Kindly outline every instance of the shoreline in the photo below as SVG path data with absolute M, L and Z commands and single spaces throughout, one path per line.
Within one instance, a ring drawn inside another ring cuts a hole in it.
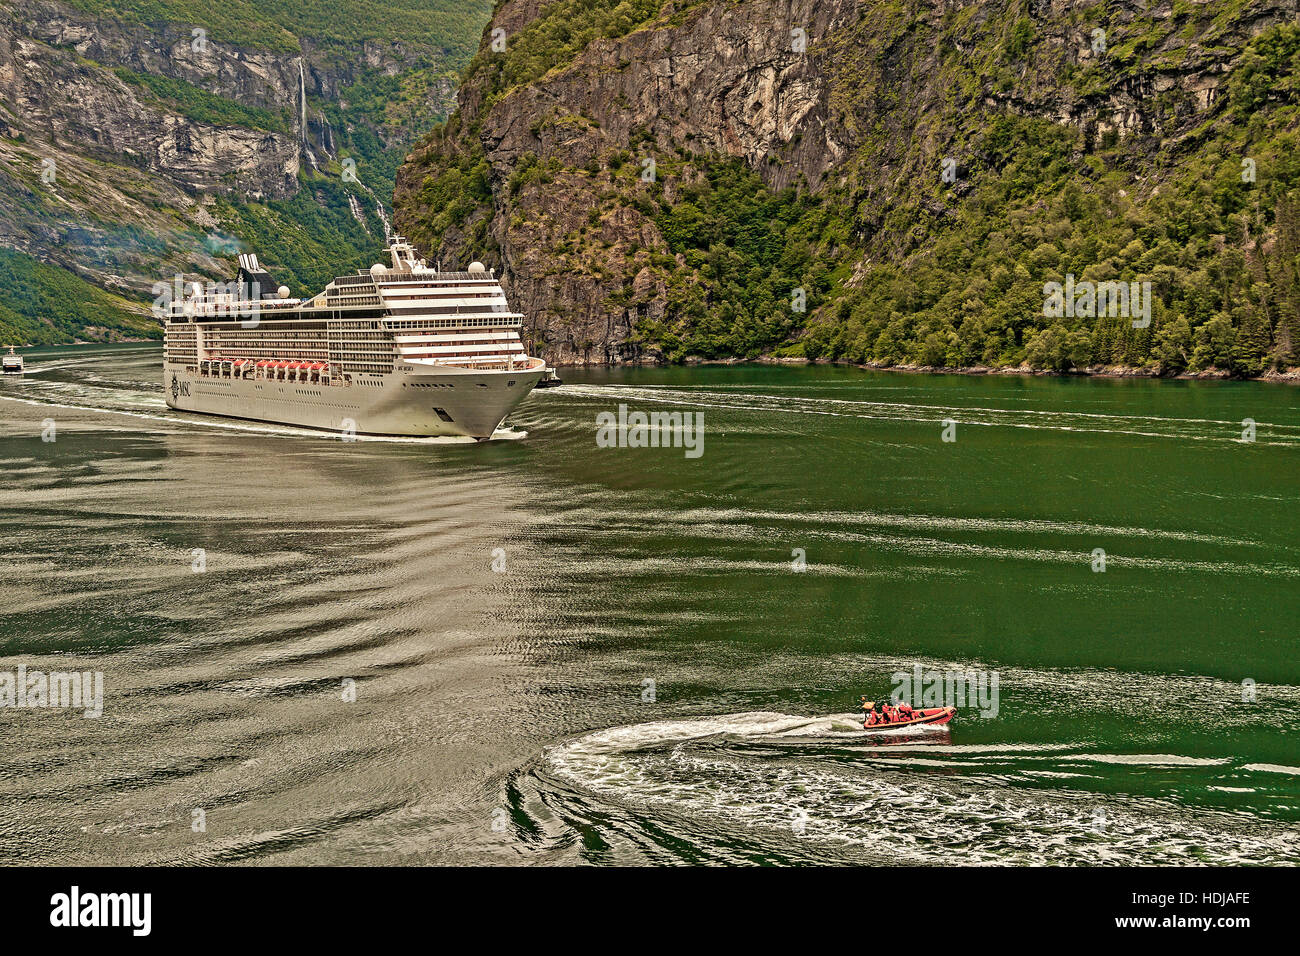
M 77 340 L 66 342 L 35 344 L 36 343 L 15 344 L 13 348 L 22 349 L 40 349 L 98 345 L 163 343 L 162 338 L 135 337 L 124 337 L 110 340 Z
M 1269 370 L 1256 377 L 1241 377 L 1220 369 L 1209 369 L 1195 373 L 1162 374 L 1150 368 L 1122 366 L 1097 366 L 1063 372 L 1030 368 L 1026 366 L 991 367 L 987 366 L 951 367 L 901 364 L 859 363 L 766 355 L 754 358 L 712 359 L 688 358 L 681 365 L 688 366 L 724 366 L 737 365 L 836 366 L 863 370 L 922 375 L 1008 376 L 1062 378 L 1147 379 L 1165 381 L 1218 381 L 1261 382 L 1275 384 L 1300 385 L 1300 366 L 1282 371 Z M 671 367 L 671 363 L 644 361 L 636 363 L 602 365 L 591 363 L 555 363 L 555 368 Z
M 1124 366 L 1096 366 L 1064 372 L 1036 369 L 1025 366 L 992 367 L 984 366 L 957 367 L 847 363 L 765 357 L 759 360 L 762 364 L 809 364 L 842 365 L 870 371 L 895 371 L 912 374 L 952 374 L 974 376 L 1007 376 L 1073 378 L 1146 379 L 1168 381 L 1222 381 L 1263 382 L 1300 385 L 1300 367 L 1287 369 L 1283 371 L 1269 370 L 1256 377 L 1242 377 L 1217 368 L 1194 373 L 1162 374 L 1151 368 Z
M 1061 372 L 1018 366 L 993 367 L 985 366 L 951 367 L 813 360 L 797 357 L 777 357 L 766 355 L 753 358 L 708 359 L 687 358 L 682 366 L 731 366 L 736 365 L 833 366 L 875 371 L 920 375 L 1008 376 L 1061 378 L 1148 379 L 1166 381 L 1218 381 L 1261 382 L 1273 384 L 1300 385 L 1300 366 L 1280 371 L 1271 369 L 1258 376 L 1246 378 L 1218 369 L 1209 369 L 1195 373 L 1162 374 L 1150 368 L 1123 366 L 1097 366 Z M 40 345 L 18 345 L 17 348 L 54 348 L 96 345 L 161 343 L 162 339 L 130 337 L 106 341 L 78 341 Z M 671 367 L 671 363 L 651 361 L 610 364 L 570 362 L 552 364 L 556 368 Z

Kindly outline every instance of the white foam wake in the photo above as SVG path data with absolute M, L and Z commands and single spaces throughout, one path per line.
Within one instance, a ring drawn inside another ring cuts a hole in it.
M 1196 862 L 1227 864 L 1300 862 L 1300 834 L 1270 820 L 1187 807 L 1167 799 L 1061 788 L 1130 767 L 1156 766 L 1197 774 L 1221 763 L 1161 754 L 1126 756 L 1083 751 L 1082 745 L 1063 743 L 954 746 L 939 732 L 937 746 L 922 746 L 922 736 L 938 728 L 902 728 L 919 738 L 899 748 L 869 746 L 878 734 L 864 734 L 852 713 L 811 717 L 765 712 L 647 722 L 597 731 L 549 749 L 544 758 L 551 773 L 592 798 L 663 826 L 691 828 L 694 840 L 713 834 L 722 843 L 742 832 L 746 839 L 785 854 L 923 864 L 1161 864 Z M 1062 771 L 1038 764 L 1020 767 L 1027 758 L 1060 762 Z

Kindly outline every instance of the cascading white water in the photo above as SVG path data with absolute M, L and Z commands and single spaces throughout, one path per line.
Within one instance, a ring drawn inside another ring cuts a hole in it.
M 303 59 L 300 57 L 298 62 L 299 76 L 300 122 L 300 132 L 303 152 L 313 169 L 317 165 L 314 154 L 310 146 L 307 119 L 307 104 L 305 80 L 305 68 Z
M 348 194 L 349 209 L 353 217 L 361 226 L 363 230 L 369 234 L 369 230 L 361 205 L 354 194 Z
M 307 106 L 305 86 L 305 74 L 304 63 L 300 57 L 298 64 L 300 79 L 300 129 L 303 142 L 305 146 L 307 142 Z

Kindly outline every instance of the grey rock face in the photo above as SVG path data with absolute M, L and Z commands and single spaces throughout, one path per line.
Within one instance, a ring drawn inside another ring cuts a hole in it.
M 93 15 L 52 0 L 7 0 L 0 8 L 0 242 L 66 267 L 104 286 L 146 292 L 159 275 L 177 271 L 224 275 L 229 269 L 199 239 L 218 225 L 211 212 L 214 196 L 254 202 L 294 196 L 303 164 L 317 169 L 337 158 L 335 130 L 306 100 L 337 100 L 343 89 L 374 70 L 394 76 L 409 68 L 412 54 L 397 43 L 364 43 L 360 49 L 318 49 L 306 43 L 299 53 L 240 48 L 181 24 L 129 23 Z M 270 113 L 269 129 L 196 119 L 117 74 L 117 70 L 182 82 L 230 103 Z M 450 87 L 433 85 L 431 111 L 450 103 Z
M 0 10 L 0 98 L 28 139 L 77 148 L 97 158 L 136 166 L 167 177 L 194 191 L 238 193 L 250 197 L 282 198 L 295 192 L 300 159 L 295 136 L 193 121 L 144 100 L 141 91 L 110 72 L 113 66 L 182 79 L 240 103 L 285 111 L 297 96 L 297 72 L 290 73 L 288 59 L 267 54 L 251 55 L 207 42 L 196 52 L 190 35 L 172 35 L 168 27 L 155 34 L 142 27 L 125 27 L 109 21 L 77 20 L 72 12 L 53 4 L 40 3 Z

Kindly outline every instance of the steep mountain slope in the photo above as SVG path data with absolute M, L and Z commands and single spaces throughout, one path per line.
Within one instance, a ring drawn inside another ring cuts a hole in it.
M 447 114 L 456 73 L 469 59 L 488 12 L 486 0 L 398 0 L 343 0 L 326 6 L 305 0 L 207 3 L 185 0 L 0 0 L 0 244 L 124 297 L 126 307 L 146 314 L 153 285 L 175 276 L 229 278 L 235 251 L 252 249 L 289 285 L 312 291 L 336 272 L 372 262 L 383 239 L 396 169 L 414 137 Z M 40 312 L 36 300 L 15 298 L 28 284 L 0 285 L 0 341 L 51 341 L 75 337 L 77 322 Z M 94 289 L 74 298 L 88 304 L 80 321 L 91 338 L 156 333 L 155 324 L 99 315 Z M 31 276 L 53 276 L 46 270 L 27 268 Z
M 463 81 L 457 113 L 419 146 L 398 178 L 398 226 L 445 260 L 480 254 L 501 266 L 525 312 L 537 317 L 534 346 L 555 360 L 608 362 L 769 355 L 891 364 L 1069 369 L 1100 366 L 1258 374 L 1300 363 L 1300 191 L 1300 37 L 1294 0 L 544 0 L 503 0 Z M 1093 316 L 1085 303 L 1052 314 L 1045 285 L 1150 281 L 1149 323 L 1140 310 Z

